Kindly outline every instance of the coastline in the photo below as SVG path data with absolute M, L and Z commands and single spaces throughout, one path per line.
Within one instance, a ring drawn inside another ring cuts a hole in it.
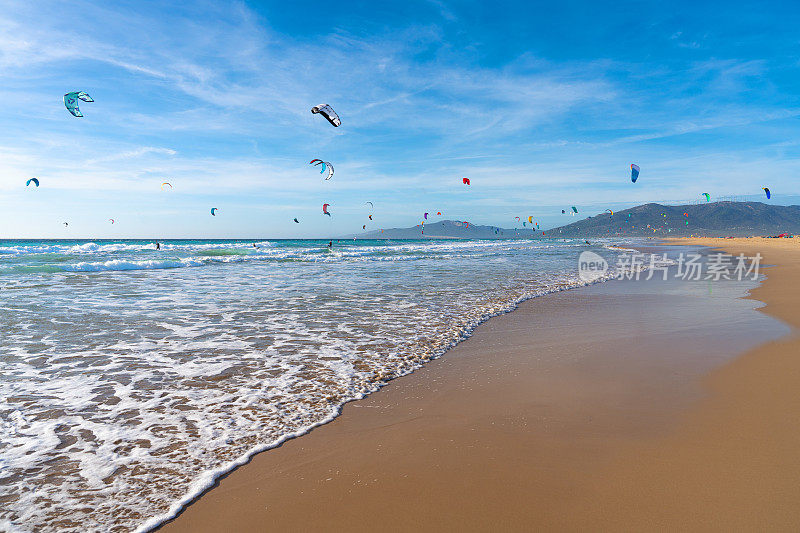
M 601 524 L 631 527 L 637 520 L 627 507 L 626 493 L 614 497 L 615 490 L 641 490 L 637 481 L 652 464 L 630 471 L 631 458 L 638 458 L 642 447 L 667 443 L 699 409 L 718 396 L 715 389 L 704 389 L 702 376 L 719 374 L 735 364 L 722 365 L 749 349 L 788 333 L 785 326 L 754 311 L 753 303 L 740 299 L 742 290 L 722 291 L 713 302 L 674 281 L 667 290 L 653 282 L 614 282 L 539 297 L 479 326 L 473 336 L 411 375 L 393 381 L 382 390 L 347 406 L 336 420 L 282 446 L 254 457 L 250 463 L 236 470 L 161 529 L 170 531 L 231 529 L 256 531 L 266 523 L 276 528 L 372 529 L 376 520 L 389 529 L 436 528 L 484 529 L 499 526 L 519 530 L 529 526 L 578 528 Z

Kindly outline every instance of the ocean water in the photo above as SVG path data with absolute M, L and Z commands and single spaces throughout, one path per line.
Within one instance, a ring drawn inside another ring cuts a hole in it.
M 344 403 L 375 390 L 391 378 L 408 373 L 462 339 L 488 317 L 511 310 L 523 299 L 583 285 L 577 274 L 577 257 L 584 250 L 600 251 L 616 243 L 608 240 L 586 245 L 582 240 L 402 241 L 340 241 L 328 252 L 325 241 L 244 241 L 165 241 L 160 251 L 147 241 L 0 241 L 0 489 L 0 531 L 144 531 L 177 512 L 190 499 L 248 457 L 335 417 Z

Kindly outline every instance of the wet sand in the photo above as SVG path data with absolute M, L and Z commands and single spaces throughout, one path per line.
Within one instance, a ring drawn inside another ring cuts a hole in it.
M 797 500 L 800 471 L 800 345 L 788 326 L 766 315 L 772 314 L 797 327 L 800 247 L 781 249 L 772 242 L 752 243 L 772 263 L 766 284 L 754 290 L 753 297 L 769 304 L 760 314 L 757 301 L 738 298 L 746 287 L 736 282 L 705 283 L 673 280 L 616 281 L 542 297 L 523 303 L 517 311 L 487 321 L 467 340 L 412 375 L 397 379 L 366 399 L 348 404 L 339 419 L 260 455 L 225 478 L 161 530 L 167 531 L 368 530 L 490 530 L 682 529 L 687 530 L 797 529 L 800 524 Z M 736 251 L 740 241 L 724 241 L 727 250 Z

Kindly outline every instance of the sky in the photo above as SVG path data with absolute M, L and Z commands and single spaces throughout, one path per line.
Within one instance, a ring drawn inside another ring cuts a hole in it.
M 546 228 L 576 220 L 559 214 L 574 204 L 584 216 L 650 202 L 697 202 L 701 193 L 766 201 L 761 187 L 770 187 L 773 203 L 799 203 L 800 126 L 800 4 L 788 2 L 627 2 L 567 1 L 450 2 L 438 0 L 322 2 L 100 1 L 0 1 L 0 238 L 283 238 L 328 237 L 371 229 L 414 226 L 425 212 L 441 211 L 444 218 L 513 228 L 515 216 L 533 215 Z M 96 101 L 80 104 L 85 117 L 73 118 L 63 106 L 64 93 L 83 90 Z M 328 102 L 342 118 L 336 129 L 309 108 Z M 308 161 L 317 158 L 334 163 L 335 175 L 329 182 Z M 638 183 L 630 183 L 630 163 L 642 167 Z M 331 218 L 322 214 L 322 203 L 330 203 Z M 42 186 L 24 186 L 35 175 Z

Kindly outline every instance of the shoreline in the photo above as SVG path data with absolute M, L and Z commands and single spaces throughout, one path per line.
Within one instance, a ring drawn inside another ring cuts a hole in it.
M 283 436 L 275 441 L 254 447 L 242 456 L 215 470 L 206 471 L 203 476 L 193 482 L 193 489 L 182 498 L 173 502 L 166 513 L 148 518 L 133 531 L 140 532 L 158 531 L 179 517 L 190 507 L 205 496 L 208 492 L 218 487 L 221 481 L 250 463 L 256 456 L 281 447 L 289 442 L 305 436 L 317 429 L 333 422 L 341 416 L 345 407 L 377 393 L 395 381 L 414 374 L 432 362 L 443 357 L 451 350 L 471 337 L 476 329 L 490 320 L 514 312 L 520 306 L 531 300 L 566 291 L 585 288 L 597 284 L 613 281 L 613 278 L 604 277 L 593 281 L 577 281 L 527 294 L 515 300 L 507 302 L 501 310 L 489 311 L 468 326 L 457 339 L 450 341 L 428 359 L 418 361 L 417 365 L 401 372 L 390 380 L 376 383 L 374 388 L 348 400 L 341 404 L 336 412 L 309 426 Z
M 497 457 L 513 451 L 517 460 L 528 461 L 529 454 L 519 448 L 520 439 L 550 455 L 548 464 L 524 465 L 540 475 L 549 469 L 551 476 L 532 483 L 533 476 L 519 481 L 529 489 L 516 492 L 526 497 L 566 490 L 572 506 L 590 494 L 596 480 L 593 476 L 612 464 L 618 449 L 632 442 L 663 437 L 690 405 L 704 400 L 699 380 L 735 351 L 736 342 L 752 346 L 787 332 L 784 328 L 754 317 L 751 303 L 739 309 L 762 328 L 761 335 L 737 335 L 738 325 L 710 324 L 728 328 L 725 353 L 709 361 L 699 360 L 699 351 L 681 357 L 677 377 L 664 370 L 677 371 L 669 352 L 643 366 L 631 357 L 619 359 L 618 338 L 621 333 L 655 349 L 667 342 L 664 331 L 643 337 L 613 320 L 595 323 L 594 336 L 584 332 L 581 340 L 568 342 L 582 354 L 577 360 L 559 361 L 565 338 L 536 338 L 537 346 L 549 342 L 552 358 L 530 365 L 531 346 L 506 353 L 504 371 L 489 364 L 485 349 L 495 350 L 510 337 L 523 341 L 525 327 L 547 301 L 554 301 L 551 312 L 558 313 L 566 305 L 581 311 L 586 296 L 602 309 L 620 299 L 638 299 L 613 288 L 609 295 L 601 288 L 645 286 L 644 282 L 611 282 L 544 296 L 520 304 L 517 310 L 481 324 L 471 337 L 412 374 L 396 380 L 361 401 L 347 403 L 339 417 L 312 432 L 256 456 L 245 466 L 233 471 L 160 530 L 211 530 L 224 526 L 253 531 L 266 521 L 285 527 L 319 527 L 358 529 L 367 525 L 355 520 L 356 510 L 370 515 L 388 507 L 394 494 L 403 494 L 406 501 L 414 502 L 415 523 L 404 522 L 405 527 L 448 527 L 434 518 L 463 505 L 485 506 L 486 490 L 442 499 L 449 487 L 477 484 L 506 496 L 481 515 L 496 516 L 500 509 L 516 511 L 516 520 L 507 524 L 513 528 L 527 524 L 564 525 L 563 516 L 555 511 L 563 501 L 546 496 L 535 504 L 519 502 L 504 490 L 509 480 L 480 470 L 499 470 L 512 479 L 519 474 Z M 710 309 L 695 302 L 681 323 L 668 325 L 680 332 L 688 352 L 693 351 L 690 341 L 704 336 L 689 319 L 701 322 Z M 445 448 L 453 436 L 472 437 L 472 443 L 451 457 L 429 447 L 433 441 Z M 510 406 L 493 396 L 477 394 L 465 384 L 464 375 L 473 375 L 473 386 L 498 394 L 491 382 L 507 382 L 498 390 L 513 397 Z M 535 380 L 544 392 L 526 396 L 519 374 Z M 464 426 L 494 418 L 512 407 L 515 416 L 496 419 L 487 428 Z M 479 517 L 465 511 L 462 526 L 475 529 L 481 523 Z M 396 443 L 405 441 L 420 460 L 410 463 Z M 429 475 L 432 468 L 447 464 L 445 482 Z M 590 390 L 575 399 L 564 384 L 579 385 Z M 632 309 L 617 309 L 634 319 L 642 314 L 642 301 Z M 438 506 L 418 496 L 419 489 L 439 497 Z M 664 296 L 649 294 L 637 298 L 648 301 L 643 308 Z M 619 363 L 629 366 L 622 379 L 615 378 Z M 587 460 L 586 451 L 600 452 L 601 461 Z M 377 448 L 365 449 L 364 435 L 378 444 Z M 602 362 L 593 358 L 600 337 Z M 661 312 L 663 321 L 672 321 L 667 305 Z M 456 474 L 467 463 L 479 470 Z M 487 442 L 493 453 L 475 453 Z M 553 433 L 552 420 L 568 434 Z M 609 381 L 601 386 L 594 382 L 599 374 Z M 437 414 L 411 416 L 414 409 Z M 602 334 L 611 327 L 618 336 Z M 505 429 L 497 436 L 496 422 Z M 358 493 L 357 503 L 346 497 Z M 308 514 L 320 514 L 316 523 Z M 743 302 L 737 295 L 726 298 Z M 556 319 L 550 329 L 559 327 Z

